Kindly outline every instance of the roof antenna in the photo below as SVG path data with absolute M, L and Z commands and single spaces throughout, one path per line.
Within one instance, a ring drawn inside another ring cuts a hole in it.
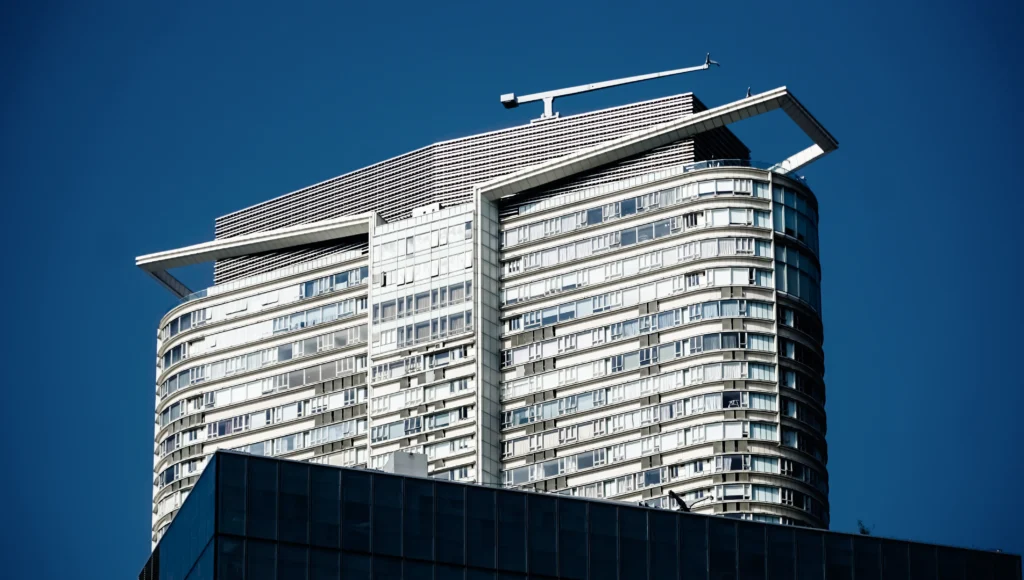
M 538 121 L 553 119 L 558 117 L 558 113 L 553 111 L 553 103 L 555 98 L 565 96 L 584 93 L 611 87 L 639 82 L 647 80 L 709 69 L 712 65 L 721 66 L 718 62 L 712 60 L 707 52 L 705 63 L 698 66 L 659 72 L 578 86 L 532 94 L 518 97 L 513 93 L 503 94 L 500 98 L 502 105 L 508 109 L 515 108 L 524 103 L 539 101 L 544 101 L 544 112 Z
M 751 89 L 752 88 L 748 87 L 746 92 L 746 96 L 747 98 L 751 97 Z

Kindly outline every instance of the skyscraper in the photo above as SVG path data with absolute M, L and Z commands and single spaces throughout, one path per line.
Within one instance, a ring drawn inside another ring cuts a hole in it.
M 140 257 L 136 263 L 182 299 L 160 322 L 157 355 L 153 540 L 160 538 L 214 450 L 222 449 L 343 466 L 383 467 L 397 449 L 425 453 L 432 477 L 674 507 L 667 494 L 676 491 L 696 511 L 754 520 L 827 527 L 829 519 L 816 197 L 795 170 L 836 148 L 836 142 L 786 88 L 780 88 L 709 109 L 690 93 L 441 142 L 219 218 L 212 242 Z M 727 128 L 728 124 L 781 108 L 814 144 L 769 168 L 753 167 L 748 150 Z M 194 293 L 167 272 L 170 268 L 215 260 L 214 286 Z

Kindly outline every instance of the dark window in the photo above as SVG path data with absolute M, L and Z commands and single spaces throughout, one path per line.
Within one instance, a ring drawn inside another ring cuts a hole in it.
M 246 580 L 275 580 L 276 560 L 276 543 L 253 540 L 246 541 Z
M 655 232 L 655 237 L 658 238 L 664 237 L 670 234 L 671 220 L 662 220 L 654 223 L 654 228 Z
M 936 578 L 937 576 L 935 547 L 915 543 L 910 545 L 910 565 L 911 573 L 910 577 L 915 580 Z
M 277 497 L 277 461 L 248 458 L 248 475 L 247 520 L 248 536 L 253 537 L 271 539 L 276 539 Z
M 325 550 L 313 548 L 310 552 L 310 580 L 339 580 L 340 576 L 340 556 L 339 552 L 331 550 Z
M 404 539 L 404 557 L 428 560 L 433 560 L 433 529 L 434 507 L 433 497 L 434 491 L 432 482 L 414 479 L 406 479 L 405 484 L 404 523 L 403 527 Z
M 435 580 L 463 580 L 465 568 L 454 566 L 439 565 L 435 566 Z
M 637 241 L 641 243 L 648 241 L 654 238 L 653 224 L 648 224 L 637 228 Z
M 680 569 L 682 578 L 706 578 L 708 570 L 707 522 L 709 518 L 694 516 L 678 516 L 679 520 L 680 562 Z
M 528 516 L 529 564 L 529 571 L 531 575 L 557 576 L 556 535 L 556 501 L 553 497 L 531 496 L 528 499 L 529 512 Z
M 642 579 L 647 577 L 647 512 L 639 509 L 619 508 L 618 520 L 619 530 L 620 578 L 638 578 Z
M 354 471 L 343 471 L 342 476 L 342 499 L 343 503 L 342 526 L 342 545 L 344 549 L 368 552 L 370 547 L 370 474 Z M 343 567 L 347 566 L 343 559 Z
M 636 198 L 631 198 L 620 201 L 620 215 L 624 217 L 630 215 L 636 214 Z
M 617 565 L 618 561 L 616 533 L 617 529 L 616 507 L 594 503 L 589 506 L 590 542 L 590 578 L 594 580 L 616 580 Z
M 217 538 L 218 549 L 217 568 L 218 566 L 217 578 L 223 580 L 242 580 L 244 577 L 244 548 L 241 540 L 224 537 Z M 230 455 L 225 454 L 220 456 L 220 460 L 223 460 Z
M 825 540 L 826 580 L 850 580 L 852 576 L 853 551 L 850 537 L 832 534 L 827 534 Z
M 602 222 L 602 207 L 587 210 L 586 218 L 586 222 L 588 226 L 599 224 Z
M 314 545 L 335 548 L 339 547 L 340 533 L 340 482 L 339 478 L 340 470 L 330 468 L 313 466 L 310 475 L 311 527 L 311 543 Z
M 471 568 L 466 570 L 466 580 L 495 580 L 495 572 L 491 570 L 480 570 Z
M 373 580 L 400 580 L 402 577 L 402 562 L 400 559 L 374 555 L 373 560 Z M 376 543 L 374 547 L 376 550 Z
M 474 487 L 467 487 L 466 492 L 467 536 L 467 565 L 489 568 L 493 568 L 495 564 L 495 491 Z
M 526 495 L 519 493 L 500 493 L 497 497 L 497 524 L 498 533 L 497 556 L 497 568 L 511 571 L 526 572 L 526 532 L 525 503 Z
M 881 578 L 881 563 L 880 542 L 874 539 L 860 536 L 853 536 L 854 562 L 854 577 L 858 580 L 875 580 Z
M 942 547 L 944 548 L 937 548 L 938 559 L 937 560 L 939 574 L 938 576 L 939 580 L 963 580 L 965 576 L 964 564 L 965 564 L 964 552 L 962 550 Z M 971 577 L 977 578 L 977 574 Z
M 372 547 L 373 553 L 395 556 L 401 556 L 402 508 L 402 486 L 403 482 L 401 478 L 379 475 L 374 475 L 373 506 Z M 378 577 L 375 569 L 374 576 Z
M 799 580 L 822 580 L 824 575 L 823 546 L 822 534 L 808 530 L 795 530 L 797 551 L 797 571 Z
M 403 580 L 432 580 L 433 576 L 433 565 L 428 562 L 420 562 L 415 560 L 405 559 L 403 562 Z
M 558 504 L 559 537 L 558 542 L 560 577 L 575 579 L 587 578 L 587 504 L 581 501 L 565 500 L 559 499 Z
M 766 578 L 766 545 L 765 532 L 766 526 L 746 523 L 737 523 L 737 538 L 739 569 L 739 577 L 744 580 L 760 580 Z
M 219 493 L 219 519 L 218 523 L 220 532 L 242 536 L 245 534 L 246 476 L 246 457 L 231 454 L 220 454 L 218 458 L 218 472 L 217 476 Z
M 279 467 L 280 481 L 280 501 L 278 529 L 278 537 L 279 541 L 308 544 L 309 506 L 309 466 L 301 463 L 282 462 Z
M 460 485 L 442 484 L 436 484 L 437 505 L 436 528 L 436 557 L 438 561 L 459 564 L 464 563 L 464 520 L 465 516 L 464 493 L 464 487 Z
M 624 247 L 633 245 L 637 243 L 637 230 L 633 228 L 621 231 L 620 242 L 620 246 Z
M 663 511 L 655 510 L 648 513 L 650 545 L 649 546 L 650 578 L 655 579 L 674 579 L 678 577 L 677 573 L 678 557 L 677 524 L 677 515 Z
M 767 526 L 768 548 L 768 559 L 769 579 L 781 578 L 793 579 L 795 574 L 795 543 L 793 530 L 782 527 Z
M 736 578 L 736 563 L 737 559 L 736 546 L 736 522 L 718 518 L 711 518 L 708 523 L 709 551 L 709 578 L 713 580 L 731 580 Z
M 892 541 L 882 541 L 882 554 L 883 566 L 886 578 L 909 578 L 909 544 Z
M 371 562 L 368 555 L 345 552 L 341 554 L 342 577 L 345 580 L 369 580 L 370 576 Z M 342 477 L 347 477 L 347 473 Z
M 297 546 L 285 544 L 278 544 L 277 573 L 277 578 L 281 580 L 307 580 L 307 566 L 308 548 L 305 546 Z

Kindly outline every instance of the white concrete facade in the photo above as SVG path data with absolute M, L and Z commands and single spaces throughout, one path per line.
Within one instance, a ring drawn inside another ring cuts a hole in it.
M 811 136 L 818 156 L 835 149 L 835 142 L 784 88 L 643 129 L 479 184 L 468 202 L 434 204 L 403 219 L 383 220 L 376 211 L 271 229 L 138 258 L 139 265 L 180 296 L 189 292 L 165 270 L 187 263 L 237 258 L 346 239 L 351 245 L 324 256 L 221 284 L 192 295 L 161 319 L 157 344 L 153 540 L 160 538 L 212 452 L 222 448 L 331 464 L 382 469 L 396 450 L 425 453 L 431 476 L 673 507 L 666 494 L 676 491 L 702 512 L 827 528 L 828 510 L 817 200 L 793 171 L 813 157 L 800 154 L 765 171 L 743 161 L 634 164 L 599 179 L 566 180 L 771 109 L 782 108 Z

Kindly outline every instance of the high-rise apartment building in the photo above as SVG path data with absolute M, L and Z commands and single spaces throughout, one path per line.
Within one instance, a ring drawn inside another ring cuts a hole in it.
M 217 448 L 339 466 L 382 468 L 395 450 L 424 453 L 433 477 L 670 507 L 668 491 L 679 493 L 697 512 L 826 528 L 829 522 L 817 204 L 814 194 L 795 171 L 838 145 L 785 87 L 709 109 L 690 93 L 438 143 L 217 219 L 215 241 L 137 258 L 138 264 L 182 299 L 160 322 L 157 349 L 153 540 L 160 537 Z M 780 108 L 809 136 L 814 145 L 775 165 L 759 169 L 726 125 Z M 215 260 L 215 285 L 194 293 L 167 272 L 170 268 Z

